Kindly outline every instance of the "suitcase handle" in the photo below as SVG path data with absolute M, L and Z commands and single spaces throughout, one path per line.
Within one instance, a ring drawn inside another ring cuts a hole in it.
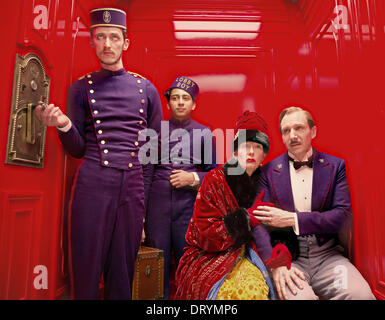
M 151 274 L 152 272 L 152 267 L 149 265 L 147 265 L 145 270 L 145 274 L 148 278 Z

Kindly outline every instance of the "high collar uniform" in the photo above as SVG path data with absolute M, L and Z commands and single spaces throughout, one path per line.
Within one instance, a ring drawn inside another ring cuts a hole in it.
M 145 141 L 140 141 L 139 136 L 144 129 L 150 128 L 159 133 L 162 114 L 160 99 L 156 89 L 150 82 L 137 74 L 129 73 L 124 70 L 112 71 L 103 69 L 89 74 L 70 85 L 67 96 L 67 113 L 73 125 L 68 132 L 59 132 L 60 139 L 65 149 L 74 157 L 83 158 L 75 172 L 68 207 L 68 218 L 66 222 L 68 233 L 69 267 L 73 298 L 96 299 L 98 295 L 98 285 L 103 272 L 105 283 L 105 299 L 130 299 L 134 264 L 140 242 L 145 210 L 145 190 L 147 196 L 152 174 L 152 167 L 141 165 L 138 159 L 138 151 Z

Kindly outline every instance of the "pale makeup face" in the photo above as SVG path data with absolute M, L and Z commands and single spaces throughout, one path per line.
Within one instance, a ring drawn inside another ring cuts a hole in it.
M 188 119 L 190 116 L 191 111 L 195 109 L 195 103 L 192 98 L 190 94 L 183 90 L 181 89 L 175 88 L 171 90 L 170 99 L 168 105 L 169 109 L 172 111 L 173 117 L 174 118 L 180 121 Z
M 91 45 L 95 50 L 95 52 L 103 67 L 104 68 L 110 70 L 117 70 L 123 68 L 122 59 L 122 52 L 128 49 L 129 43 L 129 39 L 124 39 L 122 29 L 115 27 L 98 27 L 93 30 L 93 36 L 91 40 Z
M 258 168 L 266 156 L 264 152 L 262 144 L 250 141 L 245 141 L 247 142 L 242 143 L 234 153 L 234 157 L 237 158 L 239 165 L 246 170 L 247 174 L 250 175 Z
M 315 126 L 310 129 L 305 113 L 300 111 L 297 111 L 283 117 L 281 124 L 282 139 L 289 153 L 295 160 L 302 161 L 309 157 L 312 151 L 312 140 L 316 135 L 316 128 Z

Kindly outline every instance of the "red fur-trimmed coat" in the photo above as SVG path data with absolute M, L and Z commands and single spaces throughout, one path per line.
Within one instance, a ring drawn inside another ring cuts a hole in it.
M 223 170 L 218 168 L 212 170 L 206 175 L 198 192 L 194 208 L 194 213 L 189 225 L 186 235 L 186 239 L 188 246 L 184 254 L 179 263 L 176 274 L 177 291 L 175 297 L 176 299 L 195 300 L 201 300 L 206 298 L 212 286 L 233 268 L 241 251 L 241 248 L 234 248 L 235 239 L 229 236 L 222 218 L 226 215 L 234 212 L 239 206 L 227 182 Z M 256 252 L 255 245 L 252 241 L 249 245 Z

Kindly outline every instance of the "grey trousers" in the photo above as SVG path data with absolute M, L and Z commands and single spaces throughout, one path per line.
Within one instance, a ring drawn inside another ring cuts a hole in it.
M 291 264 L 306 274 L 307 281 L 300 280 L 303 286 L 303 290 L 298 289 L 296 295 L 293 295 L 287 285 L 286 290 L 288 294 L 289 300 L 317 300 L 320 298 L 334 300 L 371 300 L 375 299 L 367 282 L 356 268 L 351 264 L 349 260 L 342 255 L 343 247 L 334 245 L 334 239 L 319 247 L 315 236 L 299 236 L 300 254 L 298 259 Z

